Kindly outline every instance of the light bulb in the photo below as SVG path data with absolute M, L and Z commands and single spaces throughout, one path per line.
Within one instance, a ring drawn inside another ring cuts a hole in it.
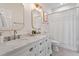
M 60 3 L 60 5 L 63 5 L 65 3 Z

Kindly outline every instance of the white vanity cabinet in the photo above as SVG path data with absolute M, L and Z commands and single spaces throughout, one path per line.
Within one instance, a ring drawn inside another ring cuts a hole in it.
M 16 56 L 35 56 L 36 55 L 36 51 L 35 44 L 30 44 L 32 45 L 25 46 L 18 51 L 18 53 L 16 50 L 16 54 L 13 55 Z
M 42 55 L 40 54 L 44 55 L 46 54 L 42 52 L 45 52 L 45 45 L 44 47 L 45 43 L 44 45 L 44 40 L 40 40 L 36 42 L 36 51 L 37 51 L 36 55 Z
M 35 43 L 31 43 L 25 46 L 23 46 L 14 50 L 9 52 L 3 55 L 8 56 L 35 56 L 37 51 L 36 52 L 36 47 Z
M 43 36 L 45 37 L 35 39 L 31 39 L 34 41 L 32 42 L 27 44 L 21 47 L 11 51 L 3 55 L 8 56 L 50 56 L 52 53 L 50 40 L 47 36 Z M 26 40 L 25 39 L 25 41 L 26 41 Z
M 49 41 L 47 37 L 45 41 L 46 50 L 46 54 L 48 57 L 51 53 L 52 55 L 51 45 L 50 41 L 51 42 L 50 38 Z
M 38 54 L 36 55 L 43 56 L 50 56 L 51 53 L 52 55 L 51 44 L 48 38 L 46 37 L 45 37 L 43 38 L 39 41 L 36 42 L 37 52 Z

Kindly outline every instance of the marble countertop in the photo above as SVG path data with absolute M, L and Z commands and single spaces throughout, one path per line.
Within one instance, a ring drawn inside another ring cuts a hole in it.
M 10 41 L 4 43 L 0 43 L 0 55 L 3 55 L 7 53 L 16 49 L 24 46 L 37 41 L 46 36 L 47 35 L 38 35 L 36 36 L 25 36 L 21 39 L 18 39 Z

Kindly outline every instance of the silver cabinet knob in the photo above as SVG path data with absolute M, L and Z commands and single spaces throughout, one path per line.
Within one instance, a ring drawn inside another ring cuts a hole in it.
M 42 45 L 42 43 L 39 44 Z
M 46 41 L 47 43 L 47 40 Z
M 33 47 L 29 49 L 30 53 L 33 49 Z

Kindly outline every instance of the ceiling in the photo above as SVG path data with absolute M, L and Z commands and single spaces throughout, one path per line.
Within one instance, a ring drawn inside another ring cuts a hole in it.
M 44 11 L 44 12 L 48 12 L 52 10 L 50 9 L 54 9 L 60 6 L 60 3 L 43 3 L 41 4 Z
M 43 3 L 41 4 L 44 11 L 44 12 L 48 13 L 52 13 L 51 12 L 55 10 L 53 9 L 57 9 L 56 8 L 64 6 L 64 7 L 67 6 L 71 6 L 69 7 L 76 5 L 76 3 Z

